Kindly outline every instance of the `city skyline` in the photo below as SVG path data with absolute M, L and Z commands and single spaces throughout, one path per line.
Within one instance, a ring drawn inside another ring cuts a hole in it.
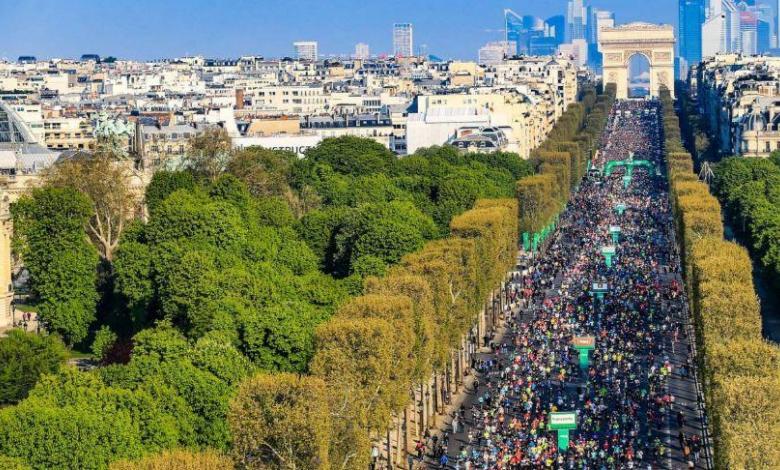
M 225 4 L 213 5 L 198 1 L 185 3 L 177 0 L 159 3 L 143 0 L 129 4 L 102 4 L 96 9 L 97 1 L 79 0 L 64 5 L 52 0 L 35 0 L 5 4 L 0 22 L 0 57 L 12 60 L 21 55 L 33 55 L 40 58 L 77 58 L 86 52 L 138 60 L 150 60 L 188 55 L 201 55 L 211 57 L 238 57 L 244 55 L 262 55 L 268 57 L 294 56 L 293 42 L 305 39 L 319 42 L 320 55 L 352 55 L 356 43 L 368 43 L 373 54 L 393 54 L 392 31 L 393 23 L 414 23 L 415 47 L 426 45 L 429 53 L 445 58 L 476 58 L 478 49 L 487 42 L 503 39 L 503 10 L 509 7 L 519 14 L 546 17 L 566 14 L 567 0 L 555 0 L 541 4 L 529 1 L 484 1 L 476 10 L 471 2 L 432 0 L 423 5 L 406 0 L 387 5 L 340 0 L 323 5 L 308 0 L 287 2 L 283 6 L 265 2 L 253 3 L 242 1 L 232 3 L 229 9 Z M 663 0 L 652 7 L 644 2 L 599 0 L 583 3 L 615 12 L 621 23 L 641 20 L 676 25 L 676 0 Z

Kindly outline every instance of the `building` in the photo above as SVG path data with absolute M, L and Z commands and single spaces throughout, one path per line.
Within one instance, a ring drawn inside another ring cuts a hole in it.
M 94 148 L 95 142 L 93 134 L 94 129 L 90 121 L 83 117 L 66 117 L 58 116 L 44 119 L 44 138 L 46 147 L 52 150 L 81 150 Z
M 748 157 L 766 157 L 776 150 L 780 150 L 780 58 L 761 56 L 746 56 L 739 54 L 719 54 L 703 60 L 697 71 L 696 83 L 697 99 L 701 115 L 705 117 L 710 134 L 722 155 L 740 155 Z
M 566 17 L 562 15 L 557 15 L 547 19 L 546 22 L 550 36 L 554 37 L 556 42 L 558 45 L 564 43 L 566 40 Z
M 704 22 L 704 0 L 679 0 L 678 5 L 678 54 L 682 61 L 682 68 L 678 71 L 681 78 L 687 76 L 687 70 L 689 66 L 696 64 L 702 60 L 702 29 Z
M 588 24 L 586 29 L 588 33 L 588 63 L 590 67 L 600 73 L 602 67 L 603 59 L 599 46 L 600 35 L 599 31 L 604 28 L 611 28 L 615 26 L 615 17 L 614 12 L 588 7 L 589 16 L 588 17 Z
M 393 55 L 398 58 L 409 57 L 414 56 L 413 27 L 412 23 L 395 23 L 393 26 Z
M 311 62 L 317 61 L 318 57 L 318 43 L 315 41 L 299 41 L 293 43 L 296 58 L 299 60 L 313 61 Z
M 505 41 L 488 42 L 486 45 L 479 49 L 478 56 L 478 63 L 481 65 L 494 65 L 500 63 L 507 57 L 514 55 L 517 48 L 515 42 Z
M 514 44 L 515 48 L 512 52 L 512 55 L 520 54 L 523 41 L 524 41 L 524 29 L 522 17 L 510 9 L 504 9 L 505 31 L 505 42 L 508 43 Z
M 578 39 L 586 39 L 585 31 L 587 15 L 587 12 L 583 5 L 583 0 L 569 0 L 568 4 L 567 13 L 566 42 L 570 43 Z
M 529 45 L 529 54 L 533 56 L 555 56 L 559 45 L 555 37 L 553 36 L 546 36 L 544 37 L 531 37 Z
M 370 57 L 370 52 L 369 45 L 364 43 L 357 43 L 355 47 L 354 59 L 363 60 L 368 60 Z

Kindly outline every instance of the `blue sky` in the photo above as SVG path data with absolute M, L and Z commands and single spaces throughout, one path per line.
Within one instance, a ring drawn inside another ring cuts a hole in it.
M 150 59 L 196 54 L 212 57 L 236 57 L 249 54 L 272 56 L 292 55 L 292 41 L 308 39 L 320 41 L 320 54 L 352 53 L 356 42 L 368 42 L 372 54 L 391 51 L 391 28 L 393 22 L 412 22 L 415 26 L 415 44 L 427 44 L 428 52 L 444 58 L 474 58 L 479 47 L 487 41 L 501 39 L 502 10 L 509 7 L 520 14 L 531 14 L 544 17 L 565 13 L 567 0 L 320 0 L 25 0 L 0 0 L 0 56 L 13 59 L 20 55 L 34 55 L 40 57 L 77 57 L 86 52 L 135 59 Z M 651 22 L 676 24 L 677 0 L 590 0 L 594 6 L 615 11 L 619 23 L 641 20 Z

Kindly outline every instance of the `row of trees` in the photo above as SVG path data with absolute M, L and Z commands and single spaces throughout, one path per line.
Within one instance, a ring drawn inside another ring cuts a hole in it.
M 528 233 L 523 238 L 529 238 L 542 233 L 546 235 L 551 229 L 559 212 L 568 200 L 572 189 L 576 187 L 586 171 L 587 165 L 605 125 L 615 97 L 615 87 L 611 83 L 602 95 L 596 95 L 595 89 L 589 87 L 583 92 L 580 102 L 570 105 L 564 114 L 559 119 L 543 144 L 532 153 L 531 161 L 534 166 L 535 174 L 521 179 L 517 182 L 517 196 L 519 203 L 519 229 L 521 233 Z
M 365 468 L 368 464 L 371 437 L 381 436 L 396 423 L 406 418 L 406 437 L 398 436 L 399 447 L 408 441 L 410 414 L 423 412 L 408 398 L 420 387 L 443 386 L 443 382 L 452 383 L 464 366 L 464 344 L 467 333 L 476 320 L 485 299 L 513 264 L 517 237 L 515 200 L 479 200 L 476 208 L 453 219 L 450 238 L 427 243 L 421 250 L 406 256 L 384 276 L 367 279 L 365 293 L 346 302 L 332 318 L 316 330 L 317 349 L 311 365 L 311 375 L 303 378 L 287 375 L 257 376 L 243 385 L 233 406 L 235 458 L 248 467 L 297 468 Z M 435 374 L 434 385 L 430 384 L 431 374 Z
M 687 287 L 694 314 L 699 363 L 708 412 L 711 419 L 717 468 L 773 468 L 780 464 L 780 453 L 776 444 L 780 438 L 780 347 L 762 340 L 760 308 L 754 289 L 751 264 L 747 251 L 738 244 L 724 240 L 720 204 L 693 172 L 693 159 L 683 148 L 680 139 L 679 124 L 670 94 L 662 91 L 667 154 L 667 167 L 676 228 L 682 248 Z

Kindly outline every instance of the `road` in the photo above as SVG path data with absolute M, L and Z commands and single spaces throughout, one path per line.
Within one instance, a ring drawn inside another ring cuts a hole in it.
M 512 314 L 490 352 L 480 355 L 474 364 L 480 381 L 478 389 L 470 392 L 458 414 L 459 433 L 448 433 L 447 439 L 428 440 L 426 465 L 431 468 L 479 469 L 550 468 L 667 468 L 688 468 L 688 459 L 684 455 L 681 437 L 693 451 L 703 430 L 697 381 L 691 375 L 692 334 L 672 226 L 666 181 L 654 171 L 662 164 L 660 110 L 654 102 L 624 101 L 616 103 L 602 139 L 599 166 L 610 160 L 648 160 L 654 168 L 636 167 L 626 188 L 623 168 L 608 176 L 587 177 L 568 204 L 548 248 L 510 281 L 509 290 L 516 295 Z M 559 449 L 555 431 L 549 429 L 550 412 L 575 412 L 576 428 L 571 431 L 568 450 Z M 578 353 L 572 346 L 573 337 L 593 337 L 595 345 L 586 368 L 580 366 Z M 612 244 L 616 248 L 612 265 L 608 267 L 601 249 Z M 594 283 L 608 285 L 602 300 L 593 292 Z M 707 468 L 707 461 L 702 450 L 694 468 Z M 610 227 L 620 227 L 619 241 L 613 244 Z M 446 442 L 447 464 L 439 463 Z M 627 206 L 623 215 L 614 209 L 617 203 Z

